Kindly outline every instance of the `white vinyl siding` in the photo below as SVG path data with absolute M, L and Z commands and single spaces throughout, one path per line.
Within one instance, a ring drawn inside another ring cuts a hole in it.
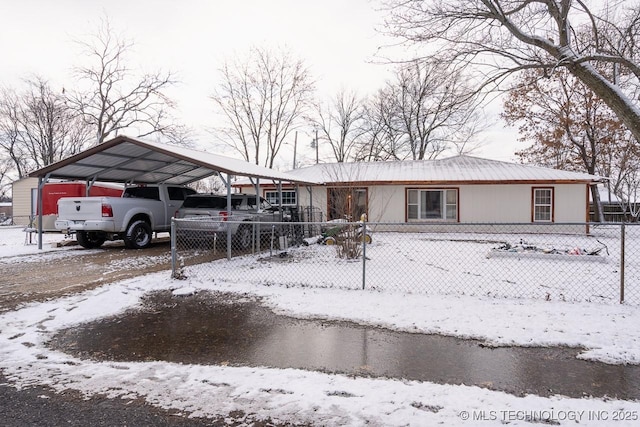
M 588 193 L 586 184 L 556 184 L 546 187 L 529 184 L 481 184 L 456 186 L 458 199 L 457 212 L 457 223 L 511 223 L 524 224 L 533 222 L 533 188 L 553 188 L 553 222 L 560 223 L 585 222 L 588 202 Z M 369 187 L 368 217 L 371 222 L 422 222 L 426 220 L 408 220 L 408 190 L 420 189 L 416 186 L 412 187 L 405 185 L 382 185 Z M 299 191 L 299 202 L 301 206 L 312 206 L 322 209 L 324 218 L 326 218 L 327 190 L 322 186 L 313 186 L 312 196 L 308 191 Z

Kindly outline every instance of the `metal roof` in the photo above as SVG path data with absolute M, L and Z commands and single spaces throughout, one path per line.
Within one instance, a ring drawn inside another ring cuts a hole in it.
M 110 182 L 150 184 L 163 183 L 177 185 L 188 184 L 221 172 L 232 175 L 288 182 L 312 184 L 317 182 L 260 166 L 244 161 L 190 148 L 143 140 L 126 136 L 119 136 L 78 154 L 30 173 L 30 177 L 42 177 Z
M 604 178 L 586 173 L 567 171 L 530 165 L 513 163 L 487 159 L 463 155 L 443 159 L 407 161 L 369 162 L 319 164 L 286 172 L 300 179 L 331 184 L 368 183 L 373 184 L 433 183 L 444 184 L 467 183 L 471 184 L 490 183 L 547 182 L 570 183 L 594 183 Z M 245 185 L 249 182 L 241 180 L 234 185 Z

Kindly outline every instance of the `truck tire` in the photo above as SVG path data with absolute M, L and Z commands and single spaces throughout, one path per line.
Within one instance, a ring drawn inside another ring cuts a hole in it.
M 246 225 L 240 225 L 237 230 L 233 237 L 234 241 L 234 247 L 237 249 L 244 250 L 248 249 L 251 245 L 252 241 L 252 232 L 250 226 Z
M 124 238 L 125 246 L 132 249 L 143 249 L 150 246 L 152 239 L 152 232 L 151 228 L 147 222 L 143 220 L 136 220 L 129 224 Z
M 106 238 L 105 233 L 97 232 L 93 232 L 79 231 L 76 233 L 76 237 L 78 244 L 85 248 L 89 249 L 98 248 L 105 242 Z

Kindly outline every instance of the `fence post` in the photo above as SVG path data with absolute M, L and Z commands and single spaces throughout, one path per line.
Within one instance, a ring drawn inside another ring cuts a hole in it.
M 621 232 L 620 265 L 620 304 L 623 304 L 625 296 L 624 294 L 625 290 L 625 225 L 623 222 L 621 225 Z
M 171 221 L 170 235 L 171 253 L 171 262 L 172 278 L 176 278 L 177 268 L 177 257 L 176 240 L 177 242 L 176 235 L 176 229 L 175 218 L 172 218 Z
M 362 229 L 361 233 L 362 249 L 362 269 L 363 267 L 362 276 L 362 289 L 365 290 L 366 288 L 366 234 L 367 236 L 366 221 L 367 219 L 366 214 L 362 214 L 361 217 Z

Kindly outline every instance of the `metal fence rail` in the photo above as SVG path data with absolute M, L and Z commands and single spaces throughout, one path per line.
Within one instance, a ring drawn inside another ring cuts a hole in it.
M 372 240 L 364 239 L 362 223 L 246 223 L 229 225 L 243 227 L 250 240 L 242 239 L 237 232 L 228 241 L 226 234 L 216 233 L 220 224 L 206 221 L 174 220 L 172 227 L 172 270 L 174 278 L 188 277 L 232 283 L 339 288 L 414 293 L 480 296 L 500 298 L 527 298 L 540 300 L 640 304 L 640 226 L 633 224 L 472 224 L 430 223 L 424 224 L 366 223 L 366 232 Z

